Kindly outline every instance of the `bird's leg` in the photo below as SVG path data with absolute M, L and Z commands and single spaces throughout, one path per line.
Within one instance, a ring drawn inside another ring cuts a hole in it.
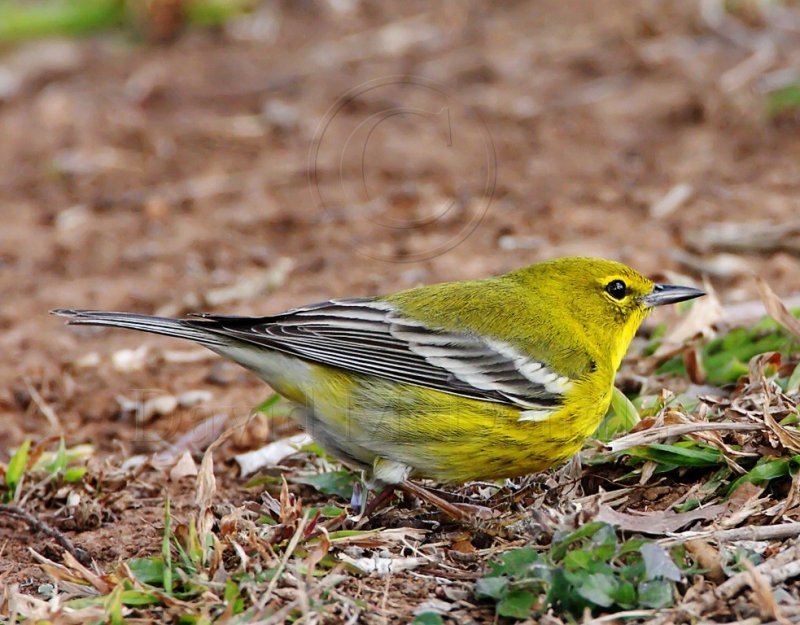
M 383 489 L 369 507 L 371 511 L 376 509 L 377 504 L 382 503 L 398 488 L 411 495 L 434 506 L 456 521 L 466 521 L 477 516 L 481 517 L 485 515 L 476 515 L 475 506 L 453 504 L 447 501 L 438 495 L 412 482 L 408 478 L 413 471 L 410 466 L 400 462 L 377 456 L 373 463 L 373 479 L 377 482 L 391 485 Z
M 389 484 L 379 491 L 367 505 L 360 516 L 363 520 L 369 518 L 375 511 L 379 509 L 390 500 L 394 496 L 397 486 L 392 484 Z
M 471 517 L 470 513 L 459 506 L 445 500 L 434 493 L 406 479 L 398 485 L 403 491 L 416 497 L 436 507 L 453 519 L 459 521 L 466 521 Z
M 398 489 L 434 506 L 456 521 L 464 522 L 474 516 L 465 504 L 461 506 L 449 502 L 423 487 L 407 480 L 399 484 L 388 484 L 376 494 L 357 517 L 357 526 L 366 522 L 375 511 L 379 509 L 390 500 Z M 361 505 L 366 498 L 366 490 L 363 497 L 359 497 Z
M 381 483 L 367 478 L 362 471 L 361 479 L 355 482 L 353 486 L 353 493 L 351 499 L 351 506 L 355 512 L 358 525 L 365 522 L 372 514 L 390 500 L 396 489 L 396 485 L 391 484 L 383 486 L 369 502 L 369 494 Z

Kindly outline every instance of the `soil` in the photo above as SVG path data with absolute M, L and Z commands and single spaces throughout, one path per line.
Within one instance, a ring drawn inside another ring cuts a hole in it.
M 0 463 L 25 439 L 64 434 L 68 446 L 89 442 L 96 446 L 92 462 L 118 466 L 132 454 L 159 451 L 204 417 L 222 412 L 242 417 L 270 391 L 248 373 L 223 367 L 213 358 L 174 362 L 174 352 L 195 355 L 194 348 L 166 339 L 117 331 L 66 328 L 47 311 L 60 306 L 179 315 L 195 310 L 263 315 L 326 298 L 384 293 L 424 283 L 480 277 L 552 257 L 579 254 L 616 258 L 652 276 L 679 273 L 699 281 L 702 262 L 717 258 L 718 250 L 691 247 L 692 236 L 707 226 L 763 221 L 780 224 L 797 217 L 800 186 L 800 124 L 790 115 L 772 121 L 764 114 L 764 96 L 748 82 L 730 87 L 723 78 L 753 53 L 711 27 L 693 3 L 545 0 L 534 3 L 447 3 L 430 12 L 427 3 L 307 2 L 266 4 L 248 21 L 213 31 L 187 30 L 169 44 L 154 45 L 120 33 L 64 43 L 73 62 L 24 77 L 20 91 L 0 103 Z M 102 565 L 159 550 L 163 492 L 127 486 L 113 514 L 91 530 L 67 532 Z M 778 248 L 738 256 L 740 263 L 710 280 L 727 303 L 756 297 L 748 271 L 762 275 L 781 295 L 800 291 L 800 255 Z M 27 549 L 45 540 L 0 521 L 0 579 L 5 584 L 44 580 Z M 210 391 L 214 399 L 137 425 L 116 399 L 180 394 L 199 389 Z M 290 424 L 250 423 L 250 427 L 216 453 L 221 458 L 286 434 Z M 241 478 L 220 465 L 219 499 L 242 500 Z M 658 217 L 652 208 L 679 184 L 692 189 L 680 206 Z M 167 483 L 177 516 L 191 509 L 193 494 L 181 484 Z M 115 365 L 114 354 L 146 345 L 141 367 Z M 24 45 L 35 55 L 44 43 Z

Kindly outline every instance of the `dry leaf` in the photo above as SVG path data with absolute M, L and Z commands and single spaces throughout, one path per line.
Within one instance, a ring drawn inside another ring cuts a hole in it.
M 197 467 L 191 455 L 187 450 L 180 457 L 177 462 L 170 471 L 170 480 L 176 482 L 184 477 L 191 476 L 195 476 L 199 473 Z
M 202 543 L 200 544 L 205 544 L 206 537 L 211 531 L 213 524 L 213 516 L 210 511 L 216 489 L 216 481 L 213 468 L 213 445 L 204 454 L 196 480 L 196 489 L 195 500 L 199 511 L 197 519 L 197 531 Z
M 785 448 L 800 454 L 800 433 L 792 429 L 780 425 L 772 416 L 769 409 L 769 398 L 765 398 L 764 415 L 764 420 L 766 424 L 777 437 L 781 445 Z
M 701 568 L 706 569 L 705 577 L 716 583 L 720 583 L 727 579 L 722 567 L 722 559 L 719 550 L 704 540 L 698 539 L 686 541 L 685 546 L 687 550 L 693 557 Z
M 602 521 L 617 526 L 623 530 L 639 532 L 654 535 L 662 535 L 674 532 L 693 522 L 700 520 L 710 520 L 719 517 L 726 509 L 727 505 L 719 504 L 682 513 L 677 513 L 671 510 L 632 514 L 617 511 L 603 503 L 600 508 L 595 520 Z
M 390 575 L 417 568 L 427 563 L 425 559 L 414 557 L 389 557 L 376 554 L 372 557 L 353 558 L 344 553 L 339 553 L 338 558 L 344 562 L 358 569 L 364 573 L 382 576 Z
M 237 455 L 233 458 L 238 465 L 242 476 L 246 476 L 251 474 L 263 467 L 275 465 L 288 456 L 296 453 L 298 449 L 312 442 L 312 438 L 307 433 L 300 433 L 287 438 L 272 442 L 257 450 Z
M 474 553 L 476 549 L 469 539 L 465 539 L 454 542 L 451 547 L 452 550 L 461 553 L 469 554 Z
M 653 356 L 658 358 L 674 351 L 676 347 L 683 345 L 686 341 L 698 335 L 709 336 L 713 333 L 712 329 L 723 317 L 723 309 L 711 284 L 705 283 L 704 288 L 707 296 L 697 299 L 688 314 L 666 335 Z
M 418 542 L 422 541 L 427 533 L 427 530 L 412 528 L 390 528 L 370 531 L 353 535 L 343 535 L 331 539 L 331 542 L 339 548 L 343 548 L 346 546 L 354 546 L 366 549 L 373 549 L 411 542 Z
M 761 277 L 757 276 L 755 278 L 761 299 L 770 317 L 795 336 L 800 337 L 800 322 L 789 310 L 782 301 L 766 282 Z
M 695 384 L 703 384 L 706 380 L 706 373 L 703 366 L 700 351 L 697 346 L 692 346 L 683 352 L 683 360 L 688 375 L 691 381 Z
M 791 625 L 791 622 L 781 614 L 772 590 L 770 582 L 756 567 L 749 559 L 745 558 L 742 561 L 749 575 L 749 584 L 754 591 L 753 595 L 761 613 L 762 618 L 765 620 L 773 619 L 782 625 Z
M 323 527 L 320 527 L 320 537 L 317 543 L 308 549 L 308 555 L 304 558 L 304 563 L 307 569 L 306 580 L 311 580 L 317 566 L 329 552 L 332 546 L 327 530 Z

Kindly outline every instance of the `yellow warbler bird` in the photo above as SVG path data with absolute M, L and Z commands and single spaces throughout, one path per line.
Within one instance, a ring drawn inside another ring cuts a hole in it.
M 564 258 L 543 262 L 494 278 L 424 286 L 380 297 L 332 300 L 261 318 L 204 314 L 183 320 L 126 313 L 58 309 L 52 313 L 70 318 L 69 324 L 121 327 L 192 340 L 248 368 L 279 393 L 304 407 L 302 425 L 322 447 L 351 467 L 371 470 L 374 481 L 387 485 L 403 483 L 410 475 L 451 482 L 512 477 L 539 471 L 570 458 L 597 427 L 609 407 L 615 373 L 637 329 L 652 307 L 696 298 L 704 292 L 690 287 L 656 284 L 625 265 L 608 260 L 588 258 Z

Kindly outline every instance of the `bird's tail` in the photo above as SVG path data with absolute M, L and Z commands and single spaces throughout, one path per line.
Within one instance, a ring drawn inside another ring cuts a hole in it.
M 61 309 L 50 310 L 51 314 L 68 318 L 68 325 L 86 325 L 119 327 L 184 339 L 193 341 L 213 349 L 230 345 L 231 340 L 203 326 L 202 319 L 193 320 L 189 319 L 176 319 L 122 312 L 111 312 L 87 310 Z

